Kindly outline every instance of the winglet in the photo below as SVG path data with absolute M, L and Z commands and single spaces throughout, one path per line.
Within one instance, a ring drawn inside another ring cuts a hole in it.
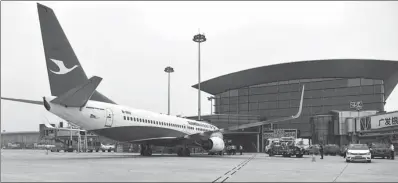
M 66 107 L 81 107 L 85 106 L 87 102 L 91 97 L 102 80 L 103 79 L 97 76 L 93 76 L 93 77 L 83 84 L 76 87 L 63 94 L 51 101 L 49 102 L 62 105 Z
M 296 118 L 297 118 L 301 115 L 302 111 L 303 101 L 304 95 L 305 85 L 303 85 L 301 97 L 299 109 L 297 114 L 291 117 Z
M 265 121 L 261 121 L 253 123 L 249 123 L 235 126 L 231 126 L 224 129 L 219 129 L 218 131 L 222 132 L 231 131 L 235 130 L 242 129 L 259 126 L 268 124 L 291 120 L 293 119 L 297 119 L 301 115 L 302 111 L 304 94 L 304 90 L 305 88 L 303 84 L 303 86 L 300 104 L 299 109 L 296 115 L 285 117 L 274 119 L 267 120 Z

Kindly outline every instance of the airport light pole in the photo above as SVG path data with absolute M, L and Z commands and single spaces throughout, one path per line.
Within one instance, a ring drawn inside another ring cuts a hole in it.
M 210 97 L 208 97 L 208 99 L 211 103 L 211 113 L 209 114 L 213 114 L 212 109 L 213 107 L 212 100 L 216 98 L 212 96 Z
M 167 73 L 168 73 L 168 115 L 170 115 L 170 73 L 174 72 L 174 69 L 172 67 L 168 66 L 169 67 L 166 67 L 164 71 Z
M 193 41 L 198 43 L 198 119 L 200 122 L 201 118 L 201 106 L 200 87 L 200 45 L 201 43 L 206 41 L 206 38 L 204 34 L 200 34 L 195 35 L 193 39 Z

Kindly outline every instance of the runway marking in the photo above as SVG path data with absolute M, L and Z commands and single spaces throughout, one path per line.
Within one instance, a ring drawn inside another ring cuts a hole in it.
M 335 182 L 343 173 L 348 166 L 350 164 L 347 163 L 346 165 L 337 177 L 335 178 L 333 182 Z
M 229 178 L 230 177 L 226 177 L 222 182 L 222 183 Z
M 221 176 L 219 177 L 215 180 L 211 183 L 213 183 L 217 181 L 217 180 L 221 178 Z
M 255 154 L 249 158 L 238 164 L 238 166 L 236 166 L 222 175 L 212 182 L 213 183 L 217 181 L 223 177 L 225 177 L 221 182 L 223 183 L 225 181 L 240 170 L 240 169 L 252 160 L 254 159 L 257 154 Z M 230 174 L 229 174 L 232 170 L 233 172 Z

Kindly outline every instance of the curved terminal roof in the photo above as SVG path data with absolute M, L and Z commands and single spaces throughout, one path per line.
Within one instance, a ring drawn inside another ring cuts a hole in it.
M 213 95 L 221 93 L 230 90 L 255 85 L 279 81 L 283 81 L 299 79 L 332 78 L 357 78 L 380 79 L 384 81 L 385 89 L 385 100 L 389 96 L 398 82 L 398 61 L 361 59 L 332 59 L 328 60 L 322 60 L 302 61 L 278 64 L 254 68 L 232 73 L 214 78 L 201 83 L 201 90 Z M 191 87 L 198 88 L 197 84 Z

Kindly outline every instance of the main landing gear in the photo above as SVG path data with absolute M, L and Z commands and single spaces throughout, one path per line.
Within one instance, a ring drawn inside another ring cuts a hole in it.
M 190 156 L 190 152 L 189 148 L 185 147 L 186 148 L 179 148 L 177 152 L 177 155 L 181 157 L 186 157 Z
M 146 144 L 141 144 L 140 147 L 141 145 L 140 155 L 143 156 L 151 156 L 152 154 L 152 147 L 151 149 L 150 145 Z

